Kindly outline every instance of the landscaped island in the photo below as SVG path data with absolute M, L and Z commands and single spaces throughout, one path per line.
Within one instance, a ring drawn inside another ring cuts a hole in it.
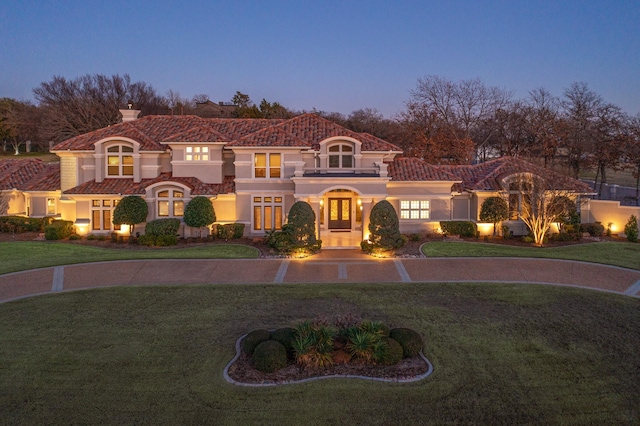
M 422 353 L 423 339 L 416 331 L 406 328 L 390 328 L 381 322 L 362 320 L 352 315 L 336 316 L 333 325 L 323 318 L 302 322 L 293 327 L 285 327 L 271 331 L 264 329 L 255 330 L 241 337 L 236 344 L 236 357 L 226 366 L 224 374 L 226 379 L 234 384 L 254 386 L 284 384 L 333 377 L 346 377 L 385 381 L 404 382 L 420 380 L 432 373 L 432 366 Z

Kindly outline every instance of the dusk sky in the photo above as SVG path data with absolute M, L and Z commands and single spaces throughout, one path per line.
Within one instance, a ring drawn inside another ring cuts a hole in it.
M 420 77 L 436 75 L 455 81 L 478 78 L 488 85 L 514 91 L 514 98 L 525 98 L 532 89 L 543 87 L 558 97 L 572 82 L 583 82 L 605 99 L 633 115 L 640 113 L 640 0 L 585 1 L 401 1 L 171 1 L 3 0 L 0 5 L 0 97 L 33 100 L 32 89 L 57 75 L 72 79 L 87 74 L 129 74 L 133 80 L 151 84 L 160 95 L 171 89 L 187 99 L 196 94 L 208 94 L 213 101 L 229 101 L 237 90 L 247 94 L 258 104 L 263 97 L 294 110 L 336 111 L 346 114 L 361 108 L 375 108 L 388 117 L 401 111 Z

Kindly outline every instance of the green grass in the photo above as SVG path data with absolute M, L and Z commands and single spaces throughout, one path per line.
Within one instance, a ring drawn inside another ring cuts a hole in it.
M 310 424 L 637 424 L 640 419 L 640 350 L 640 299 L 572 288 L 529 285 L 483 284 L 411 284 L 244 285 L 135 287 L 96 289 L 29 298 L 0 304 L 0 423 L 7 424 Z M 330 317 L 348 312 L 420 331 L 426 342 L 425 353 L 435 366 L 434 374 L 423 381 L 407 384 L 382 383 L 349 379 L 332 379 L 301 384 L 264 388 L 237 387 L 224 381 L 221 371 L 234 354 L 233 346 L 240 335 L 254 329 L 283 327 L 322 314 Z
M 640 270 L 640 244 L 621 242 L 605 242 L 582 244 L 551 248 L 523 247 L 483 243 L 461 242 L 430 242 L 423 245 L 422 250 L 423 254 L 428 257 L 516 257 L 545 258 L 571 260 L 599 263 Z
M 52 153 L 36 152 L 27 153 L 22 151 L 25 147 L 21 146 L 21 153 L 17 156 L 11 151 L 3 152 L 5 153 L 0 153 L 0 159 L 15 159 L 36 158 L 40 159 L 46 162 L 59 162 L 60 160 L 58 156 Z
M 606 173 L 607 179 L 607 184 L 615 184 L 635 188 L 636 184 L 636 179 L 633 175 L 633 171 L 629 169 L 623 170 L 619 170 L 615 171 L 611 169 L 607 169 Z M 590 171 L 582 171 L 579 177 L 582 179 L 594 180 L 596 175 L 595 169 Z M 598 178 L 600 182 L 601 177 L 599 174 Z
M 0 242 L 0 274 L 30 269 L 70 264 L 101 261 L 120 260 L 153 259 L 220 259 L 243 258 L 257 258 L 260 254 L 256 248 L 244 245 L 234 244 L 214 244 L 195 247 L 179 248 L 167 248 L 144 250 L 136 250 L 124 248 L 118 249 L 108 249 L 76 244 L 48 242 L 17 242 Z

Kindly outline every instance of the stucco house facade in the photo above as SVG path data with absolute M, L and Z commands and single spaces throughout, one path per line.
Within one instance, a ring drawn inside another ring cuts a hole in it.
M 137 119 L 138 110 L 122 110 L 123 122 L 60 142 L 51 150 L 61 158 L 59 165 L 30 160 L 17 169 L 26 170 L 22 181 L 0 182 L 0 192 L 12 195 L 6 213 L 33 216 L 53 216 L 74 222 L 78 234 L 127 233 L 127 227 L 119 228 L 110 221 L 118 201 L 129 194 L 144 197 L 149 207 L 148 220 L 182 216 L 187 202 L 196 195 L 211 198 L 219 224 L 238 222 L 245 224 L 245 236 L 261 236 L 284 225 L 289 207 L 296 201 L 308 202 L 316 212 L 318 237 L 323 240 L 323 247 L 355 246 L 368 237 L 369 212 L 379 200 L 388 200 L 396 208 L 402 233 L 437 232 L 442 220 L 477 220 L 483 199 L 504 190 L 508 177 L 520 173 L 554 173 L 517 159 L 503 158 L 472 166 L 434 166 L 416 158 L 404 158 L 399 147 L 366 133 L 356 133 L 313 114 L 305 114 L 289 119 L 235 119 L 188 116 L 148 116 Z M 589 193 L 589 187 L 578 181 L 558 176 L 558 183 L 577 194 Z M 183 225 L 180 233 L 190 237 L 192 230 Z

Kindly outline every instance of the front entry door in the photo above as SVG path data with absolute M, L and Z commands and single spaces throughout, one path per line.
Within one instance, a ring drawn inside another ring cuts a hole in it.
M 351 229 L 351 198 L 329 198 L 329 223 L 328 225 L 329 229 Z

